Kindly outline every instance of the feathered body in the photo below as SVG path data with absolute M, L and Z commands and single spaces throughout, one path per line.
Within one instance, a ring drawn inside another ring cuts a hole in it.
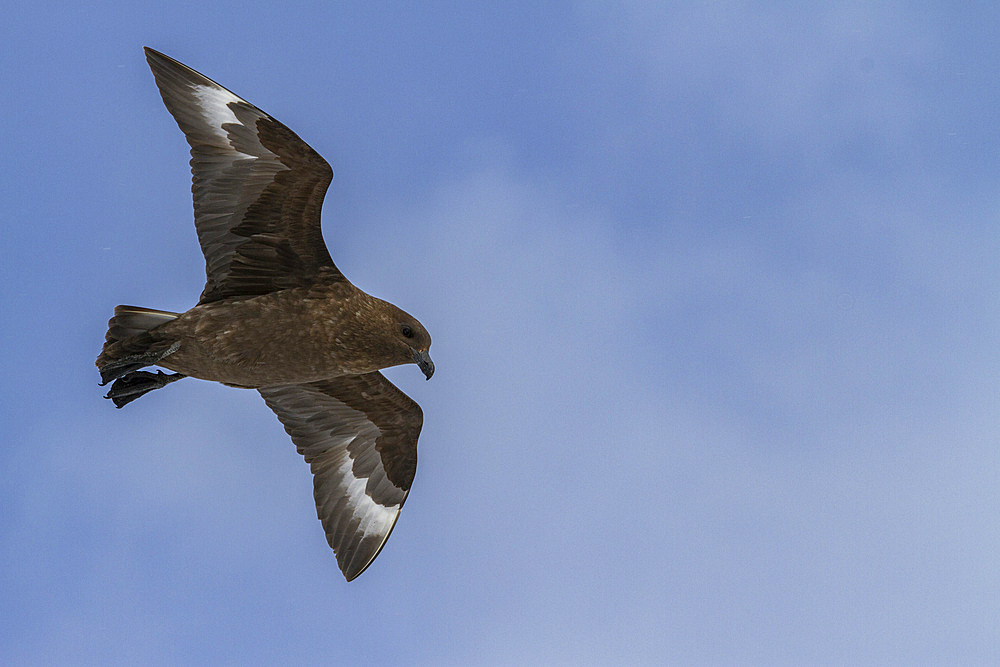
M 192 377 L 244 388 L 251 388 L 311 382 L 344 375 L 370 373 L 380 369 L 413 362 L 413 351 L 405 344 L 397 342 L 399 324 L 415 320 L 393 305 L 368 294 L 346 281 L 339 281 L 289 289 L 253 297 L 200 304 L 151 330 L 140 342 L 129 338 L 107 342 L 96 364 L 100 367 L 137 351 L 137 343 L 166 347 L 179 342 L 179 348 L 156 364 L 167 369 Z
M 165 104 L 190 143 L 195 225 L 206 262 L 206 284 L 198 304 L 183 314 L 125 305 L 116 307 L 97 364 L 104 384 L 114 381 L 108 395 L 119 408 L 151 391 L 188 376 L 258 390 L 312 468 L 317 512 L 345 577 L 351 581 L 369 566 L 386 542 L 409 491 L 416 469 L 416 445 L 423 421 L 419 406 L 380 374 L 378 369 L 415 362 L 429 380 L 435 368 L 429 357 L 430 335 L 417 320 L 394 305 L 360 291 L 336 268 L 322 239 L 319 211 L 333 172 L 325 160 L 283 124 L 203 75 L 154 50 L 145 51 Z M 154 365 L 175 372 L 171 375 L 140 370 Z

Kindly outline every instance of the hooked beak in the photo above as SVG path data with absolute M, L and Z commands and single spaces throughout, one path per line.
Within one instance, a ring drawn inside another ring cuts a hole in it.
M 414 350 L 413 356 L 413 360 L 424 374 L 427 380 L 429 380 L 433 374 L 435 369 L 434 364 L 429 355 L 429 351 L 420 351 Z

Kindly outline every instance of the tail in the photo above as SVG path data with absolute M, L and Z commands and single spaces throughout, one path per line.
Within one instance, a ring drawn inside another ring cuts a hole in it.
M 179 313 L 132 306 L 119 305 L 115 308 L 113 317 L 109 320 L 106 338 L 102 351 L 96 361 L 97 368 L 102 369 L 112 366 L 126 358 L 158 352 L 160 347 L 166 348 L 170 346 L 170 342 L 161 340 L 149 333 L 158 327 L 177 318 Z

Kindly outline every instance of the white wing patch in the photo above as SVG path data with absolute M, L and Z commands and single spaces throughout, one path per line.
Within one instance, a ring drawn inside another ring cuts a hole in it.
M 235 150 L 223 125 L 227 123 L 241 124 L 228 104 L 235 102 L 246 102 L 225 89 L 209 86 L 197 86 L 193 87 L 192 91 L 205 118 L 213 134 L 223 142 L 225 148 Z
M 344 490 L 353 513 L 353 517 L 359 520 L 358 530 L 363 532 L 366 537 L 373 535 L 386 535 L 393 525 L 400 510 L 400 504 L 384 506 L 374 501 L 365 491 L 368 482 L 368 478 L 359 478 L 354 475 L 353 468 L 353 459 L 346 455 L 339 471 L 347 484 Z

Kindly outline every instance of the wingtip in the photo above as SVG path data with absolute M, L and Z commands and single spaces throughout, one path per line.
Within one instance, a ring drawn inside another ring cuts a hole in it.
M 155 70 L 155 66 L 170 59 L 160 52 L 147 46 L 143 46 L 143 50 L 146 61 L 150 68 Z
M 347 582 L 351 582 L 358 578 L 362 574 L 371 566 L 374 561 L 374 557 L 362 566 L 360 569 L 356 567 L 346 569 L 341 571 Z
M 387 543 L 394 529 L 399 517 L 403 503 L 405 503 L 405 496 L 392 520 L 392 524 L 382 539 L 376 550 L 365 560 L 359 561 L 360 552 L 354 552 L 347 561 L 342 563 L 338 553 L 338 564 L 347 582 L 351 582 L 365 572 L 375 561 Z
M 373 563 L 378 553 L 377 551 L 376 554 L 370 558 L 360 567 L 353 561 L 357 560 L 354 558 L 342 565 L 338 562 L 342 573 L 348 583 L 356 579 L 367 570 L 369 566 Z M 381 545 L 378 550 L 381 551 Z
M 155 62 L 177 62 L 172 58 L 157 50 L 147 46 L 143 46 L 143 49 L 146 60 L 151 64 Z

